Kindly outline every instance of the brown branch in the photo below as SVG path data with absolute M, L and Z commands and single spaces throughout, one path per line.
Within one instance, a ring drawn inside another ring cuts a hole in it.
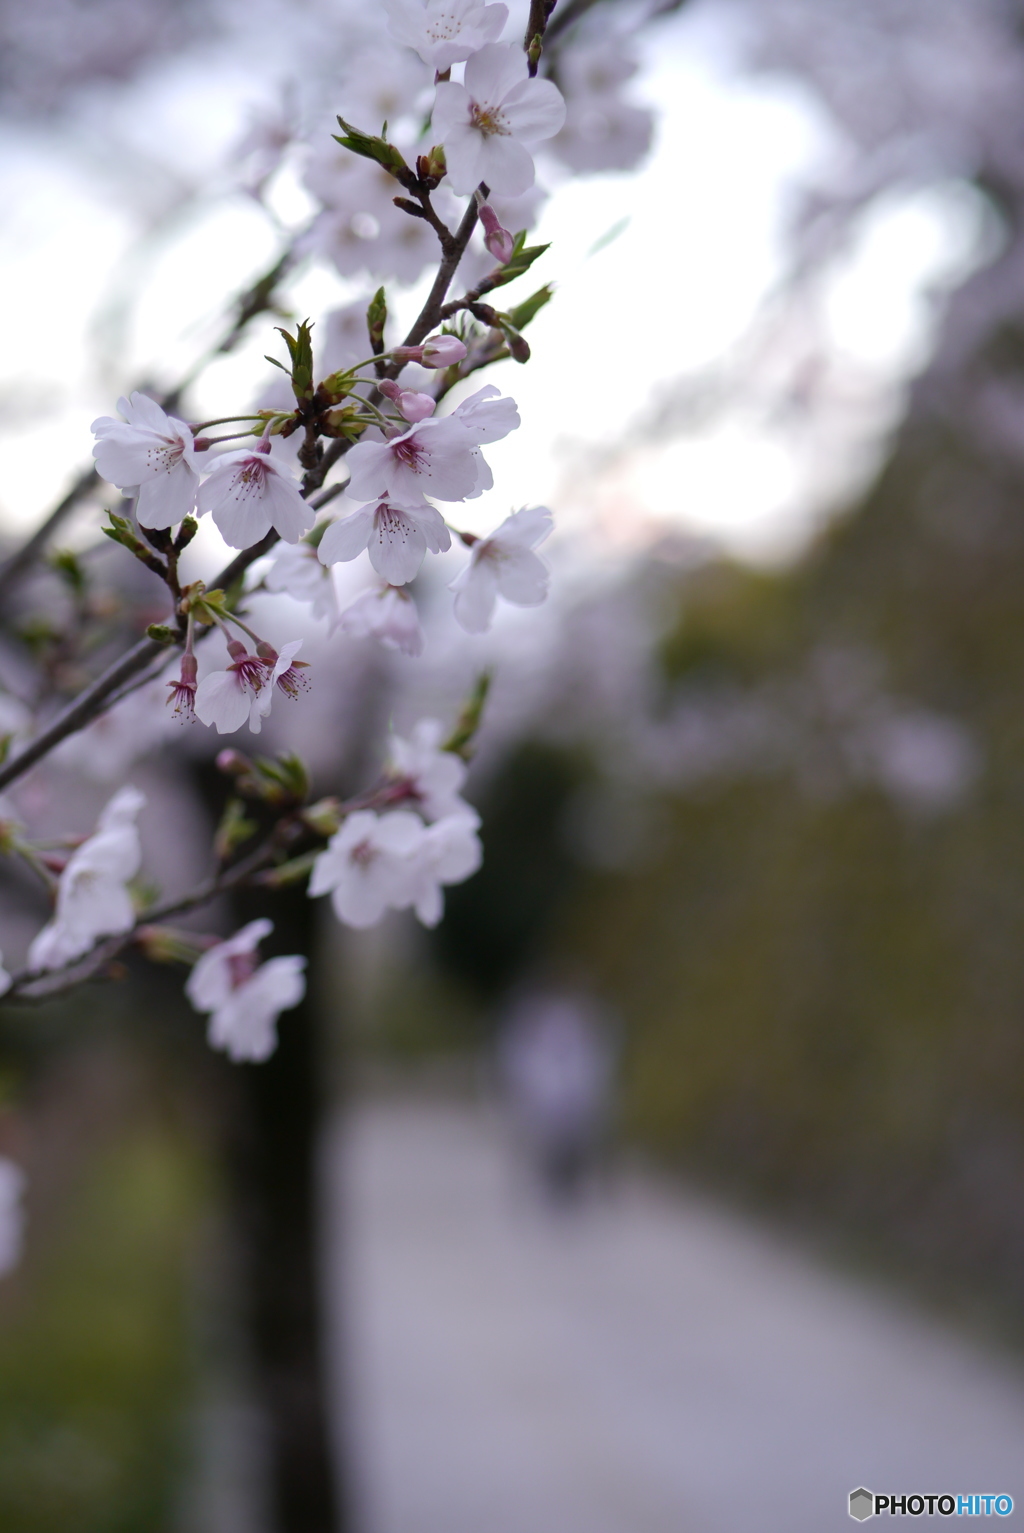
M 531 0 L 529 15 L 523 45 L 528 57 L 529 76 L 534 77 L 537 73 L 545 34 L 551 14 L 558 0 Z
M 458 265 L 467 247 L 477 220 L 477 208 L 475 197 L 468 206 L 449 247 L 443 257 L 433 284 L 420 313 L 403 342 L 402 346 L 412 346 L 420 344 L 441 320 L 444 301 Z M 387 377 L 395 378 L 405 364 L 393 361 L 386 370 Z

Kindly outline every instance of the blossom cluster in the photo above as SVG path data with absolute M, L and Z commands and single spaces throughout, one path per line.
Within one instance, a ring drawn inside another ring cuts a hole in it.
M 313 897 L 329 893 L 337 916 L 346 924 L 360 929 L 376 924 L 387 909 L 413 908 L 423 925 L 435 926 L 443 914 L 443 885 L 465 881 L 482 863 L 478 814 L 460 795 L 467 767 L 455 754 L 440 747 L 441 725 L 435 720 L 421 720 L 408 740 L 396 738 L 392 743 L 387 797 L 395 804 L 409 804 L 380 813 L 369 808 L 351 813 L 314 865 L 308 891 Z

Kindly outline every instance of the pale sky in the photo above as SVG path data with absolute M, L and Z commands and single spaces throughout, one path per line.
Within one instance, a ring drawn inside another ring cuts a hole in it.
M 903 383 L 927 354 L 930 327 L 927 288 L 966 270 L 978 245 L 980 214 L 967 189 L 947 186 L 892 201 L 875 212 L 821 294 L 813 324 L 826 339 L 840 399 L 827 424 L 810 434 L 756 406 L 738 405 L 673 440 L 645 443 L 631 432 L 678 378 L 722 361 L 739 346 L 782 269 L 784 219 L 795 185 L 823 174 L 843 150 L 818 106 L 798 85 L 743 77 L 708 4 L 674 20 L 648 41 L 635 96 L 654 104 L 661 117 L 654 151 L 640 172 L 570 179 L 555 189 L 536 234 L 553 248 L 521 286 L 523 296 L 546 279 L 557 283 L 557 296 L 529 330 L 535 358 L 525 367 L 505 362 L 486 376 L 517 399 L 524 426 L 488 451 L 497 487 L 460 517 L 466 527 L 485 531 L 517 504 L 547 502 L 569 527 L 598 524 L 612 542 L 637 543 L 661 522 L 718 539 L 739 555 L 771 560 L 788 554 L 855 473 L 864 471 L 895 413 Z M 278 240 L 263 214 L 242 196 L 211 198 L 169 228 L 138 259 L 138 223 L 99 168 L 48 132 L 2 129 L 0 281 L 18 300 L 5 308 L 6 350 L 0 366 L 0 513 L 8 525 L 29 528 L 39 519 L 92 449 L 88 424 L 149 368 L 166 378 L 195 354 L 222 299 L 272 260 Z M 137 85 L 94 98 L 90 120 L 129 127 L 144 115 L 152 141 L 174 138 L 182 166 L 216 154 L 240 132 L 252 75 L 200 57 L 169 62 Z M 208 416 L 246 409 L 267 370 L 260 357 L 278 342 L 268 319 L 238 354 L 211 369 L 193 395 L 198 412 Z M 295 311 L 316 315 L 363 290 L 315 269 L 292 288 Z M 144 294 L 127 334 L 100 323 L 114 300 L 139 284 Z M 300 217 L 303 193 L 285 183 L 277 194 L 282 211 Z M 598 456 L 620 440 L 625 448 L 598 474 Z M 592 246 L 625 221 L 618 237 L 592 255 Z M 103 367 L 94 361 L 96 333 L 106 337 Z

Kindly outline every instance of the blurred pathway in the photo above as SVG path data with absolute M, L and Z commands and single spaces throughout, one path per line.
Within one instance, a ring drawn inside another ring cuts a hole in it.
M 1024 1377 L 907 1308 L 811 1262 L 759 1227 L 684 1192 L 628 1177 L 605 1199 L 560 1219 L 543 1208 L 518 1181 L 500 1130 L 484 1112 L 467 1107 L 414 1104 L 365 1107 L 348 1129 L 343 1192 L 352 1244 L 343 1276 L 361 1415 L 354 1427 L 363 1468 L 367 1533 L 818 1533 L 854 1527 L 845 1510 L 848 1491 L 862 1484 L 878 1492 L 1009 1493 L 1015 1497 L 1014 1519 L 1024 1522 Z

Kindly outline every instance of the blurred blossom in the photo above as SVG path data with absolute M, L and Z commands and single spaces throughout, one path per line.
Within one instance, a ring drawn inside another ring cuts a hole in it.
M 25 1176 L 20 1167 L 6 1157 L 0 1157 L 0 1277 L 14 1268 L 20 1259 L 23 1243 L 24 1219 L 22 1200 L 25 1184 Z
M 101 812 L 95 833 L 72 853 L 59 879 L 54 918 L 36 935 L 29 950 L 29 965 L 34 969 L 57 969 L 88 951 L 98 937 L 128 932 L 135 922 L 134 906 L 128 886 L 139 870 L 142 854 L 135 820 L 147 800 L 136 788 L 129 786 L 120 789 Z
M 357 638 L 374 638 L 385 647 L 413 657 L 422 654 L 425 639 L 415 602 L 404 588 L 384 584 L 360 594 L 341 614 L 338 625 L 343 632 Z
M 249 923 L 228 940 L 218 943 L 198 960 L 185 985 L 186 995 L 196 1010 L 209 1013 L 208 1037 L 211 1047 L 224 1050 L 234 1062 L 262 1062 L 273 1053 L 277 1045 L 276 1025 L 279 1014 L 299 1004 L 305 993 L 305 957 L 293 955 L 277 957 L 260 964 L 257 950 L 259 942 L 274 930 L 271 920 L 261 919 Z

